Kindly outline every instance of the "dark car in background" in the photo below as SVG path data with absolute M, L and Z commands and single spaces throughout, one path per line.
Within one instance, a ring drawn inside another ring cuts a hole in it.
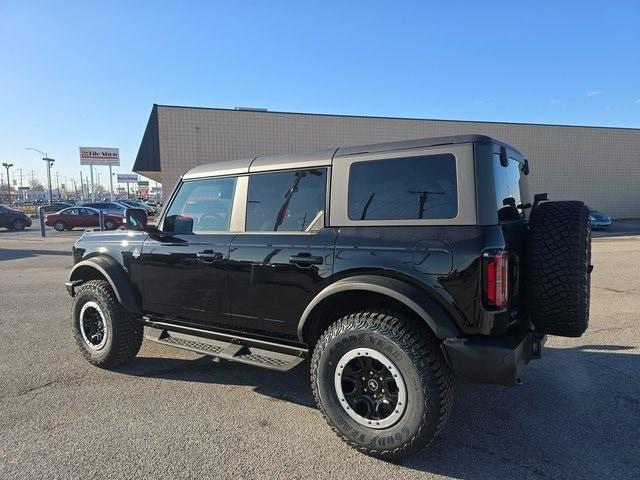
M 126 208 L 136 208 L 144 210 L 147 212 L 147 215 L 152 215 L 156 213 L 156 210 L 150 207 L 142 202 L 134 200 L 130 200 L 123 199 L 115 202 L 122 205 Z
M 72 207 L 74 205 L 68 202 L 54 202 L 49 205 L 44 205 L 46 206 L 42 207 L 45 213 L 49 213 L 58 212 L 66 208 Z
M 589 210 L 591 227 L 594 229 L 603 228 L 608 228 L 613 224 L 612 220 L 610 216 L 604 213 L 598 211 L 588 206 Z
M 79 206 L 83 207 L 87 207 L 96 209 L 102 211 L 107 214 L 112 214 L 120 216 L 124 216 L 124 214 L 126 207 L 120 203 L 114 202 L 106 202 L 90 202 L 84 203 Z
M 56 213 L 47 214 L 45 218 L 45 225 L 54 227 L 55 230 L 59 231 L 70 230 L 77 227 L 84 228 L 99 226 L 99 211 L 91 208 L 81 207 L 71 207 Z M 104 214 L 104 226 L 106 230 L 115 230 L 123 224 L 123 217 L 118 215 L 110 214 Z
M 24 230 L 26 227 L 30 227 L 32 223 L 31 219 L 21 211 L 10 208 L 6 206 L 0 205 L 0 227 L 16 231 Z

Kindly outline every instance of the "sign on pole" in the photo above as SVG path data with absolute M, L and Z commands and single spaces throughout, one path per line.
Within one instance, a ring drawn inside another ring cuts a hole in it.
M 138 175 L 136 174 L 117 174 L 117 183 L 134 183 L 138 182 Z
M 119 148 L 89 147 L 79 147 L 80 155 L 80 161 L 81 165 L 112 166 L 120 166 Z
M 149 187 L 149 181 L 139 181 L 137 182 L 139 187 Z

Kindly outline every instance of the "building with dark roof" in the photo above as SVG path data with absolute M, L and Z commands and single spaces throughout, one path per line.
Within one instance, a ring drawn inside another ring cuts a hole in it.
M 360 145 L 402 140 L 469 134 L 487 135 L 505 142 L 520 150 L 529 161 L 531 168 L 529 179 L 531 193 L 548 192 L 551 199 L 578 199 L 616 218 L 640 218 L 640 129 L 559 125 L 377 117 L 277 112 L 255 109 L 221 109 L 154 105 L 135 162 L 134 171 L 163 184 L 165 196 L 184 172 L 195 166 L 259 156 L 313 151 L 352 145 Z

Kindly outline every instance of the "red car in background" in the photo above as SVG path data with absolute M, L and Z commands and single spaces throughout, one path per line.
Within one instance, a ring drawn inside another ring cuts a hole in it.
M 53 226 L 55 230 L 59 231 L 70 230 L 76 227 L 99 227 L 99 211 L 94 209 L 84 207 L 71 207 L 52 214 L 47 214 L 45 218 L 45 225 L 49 226 Z M 114 230 L 120 227 L 123 223 L 123 217 L 112 214 L 104 214 L 104 226 L 106 230 Z

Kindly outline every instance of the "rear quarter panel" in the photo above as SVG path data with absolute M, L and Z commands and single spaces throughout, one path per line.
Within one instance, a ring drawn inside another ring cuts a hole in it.
M 481 333 L 487 329 L 483 316 L 481 292 L 481 255 L 485 248 L 504 248 L 504 240 L 499 226 L 416 226 L 398 227 L 341 227 L 336 241 L 334 265 L 334 280 L 361 273 L 373 273 L 402 279 L 428 292 L 451 316 L 465 334 Z

